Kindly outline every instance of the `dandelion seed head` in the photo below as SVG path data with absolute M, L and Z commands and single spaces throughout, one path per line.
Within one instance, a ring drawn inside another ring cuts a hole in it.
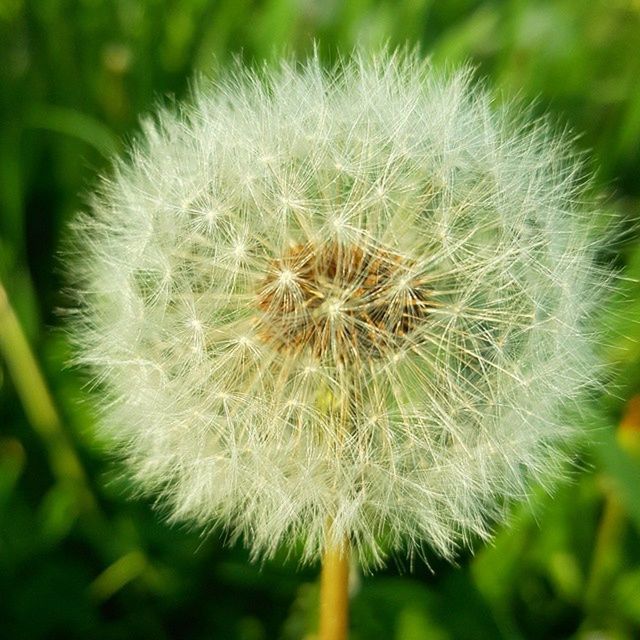
M 91 211 L 76 223 L 81 256 L 73 261 L 81 304 L 74 331 L 80 362 L 90 367 L 105 399 L 100 429 L 119 446 L 140 486 L 158 494 L 174 518 L 229 528 L 261 556 L 298 540 L 305 561 L 317 560 L 327 542 L 348 539 L 365 567 L 383 563 L 390 553 L 419 551 L 425 543 L 445 557 L 477 536 L 487 537 L 511 500 L 524 497 L 530 482 L 551 477 L 561 466 L 563 446 L 577 432 L 565 413 L 599 377 L 590 317 L 601 301 L 607 276 L 595 259 L 604 241 L 593 232 L 594 215 L 578 160 L 545 121 L 529 122 L 512 106 L 497 106 L 466 70 L 442 73 L 410 53 L 355 57 L 325 71 L 315 57 L 303 64 L 287 63 L 258 75 L 238 70 L 214 86 L 198 86 L 189 105 L 145 121 L 142 135 L 93 199 Z

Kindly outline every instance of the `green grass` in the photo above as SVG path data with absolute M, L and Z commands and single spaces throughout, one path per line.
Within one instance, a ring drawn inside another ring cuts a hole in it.
M 495 543 L 462 556 L 456 568 L 431 557 L 431 570 L 421 562 L 361 578 L 353 600 L 353 639 L 424 640 L 428 639 L 565 638 L 634 638 L 640 636 L 640 423 L 626 429 L 622 442 L 613 435 L 627 401 L 640 391 L 640 246 L 637 221 L 640 210 L 640 7 L 638 0 L 474 1 L 394 0 L 261 0 L 0 0 L 0 277 L 12 308 L 0 303 L 0 632 L 1 638 L 140 638 L 301 639 L 313 630 L 317 593 L 316 572 L 280 558 L 260 566 L 249 563 L 242 546 L 229 546 L 221 536 L 167 526 L 146 500 L 130 499 L 131 490 L 92 435 L 93 411 L 81 373 L 64 367 L 70 351 L 56 309 L 67 304 L 57 255 L 69 221 L 112 156 L 135 132 L 140 117 L 159 103 L 186 96 L 193 74 L 215 75 L 235 56 L 250 64 L 288 52 L 304 56 L 317 43 L 326 62 L 354 48 L 411 43 L 439 64 L 473 63 L 499 95 L 522 97 L 578 134 L 576 146 L 586 151 L 604 197 L 603 215 L 622 215 L 625 234 L 610 256 L 628 278 L 604 319 L 609 334 L 604 356 L 614 364 L 611 390 L 598 399 L 592 446 L 575 454 L 579 471 L 551 497 L 538 491 L 530 504 L 515 509 L 511 528 L 498 531 Z

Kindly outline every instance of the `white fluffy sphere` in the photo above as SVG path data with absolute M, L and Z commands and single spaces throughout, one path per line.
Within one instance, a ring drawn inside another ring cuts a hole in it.
M 256 554 L 271 554 L 282 544 L 301 543 L 304 560 L 316 560 L 326 544 L 348 539 L 363 563 L 378 564 L 393 551 L 416 551 L 424 541 L 445 556 L 474 535 L 485 536 L 510 499 L 523 496 L 527 483 L 557 469 L 563 444 L 575 430 L 561 415 L 593 380 L 597 365 L 587 321 L 604 287 L 594 260 L 593 208 L 586 204 L 580 164 L 544 122 L 526 123 L 514 107 L 497 106 L 466 72 L 440 73 L 413 56 L 384 55 L 357 58 L 324 72 L 317 59 L 254 73 L 237 71 L 218 84 L 196 88 L 191 105 L 159 113 L 114 172 L 77 225 L 80 256 L 72 262 L 81 299 L 75 330 L 81 362 L 91 367 L 104 399 L 102 430 L 118 444 L 143 488 L 156 492 L 175 518 L 222 526 L 242 536 Z

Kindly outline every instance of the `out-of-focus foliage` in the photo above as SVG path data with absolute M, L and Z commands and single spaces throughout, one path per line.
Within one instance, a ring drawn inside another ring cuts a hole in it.
M 601 410 L 584 418 L 593 431 L 591 447 L 576 454 L 578 472 L 551 497 L 541 491 L 514 512 L 512 528 L 499 531 L 495 542 L 459 559 L 459 567 L 419 561 L 354 580 L 351 631 L 354 640 L 381 638 L 399 640 L 509 638 L 632 638 L 640 636 L 640 406 L 632 399 L 640 390 L 640 245 L 636 222 L 640 211 L 640 6 L 638 0 L 452 1 L 415 0 L 0 0 L 0 365 L 0 638 L 214 638 L 243 640 L 312 638 L 317 598 L 316 572 L 298 570 L 294 559 L 281 558 L 257 567 L 240 546 L 229 546 L 217 531 L 208 536 L 165 524 L 148 502 L 130 499 L 129 485 L 92 436 L 93 414 L 81 373 L 64 368 L 70 351 L 55 310 L 66 305 L 56 253 L 65 237 L 65 226 L 111 156 L 136 130 L 138 118 L 158 103 L 185 96 L 194 72 L 214 76 L 234 56 L 252 63 L 287 52 L 307 54 L 317 41 L 327 62 L 358 44 L 370 46 L 411 43 L 442 65 L 471 60 L 502 96 L 519 95 L 581 134 L 575 144 L 589 153 L 600 186 L 607 194 L 602 215 L 621 215 L 624 235 L 609 257 L 625 270 L 625 285 L 602 316 L 609 333 L 604 356 L 616 365 L 609 390 L 595 401 Z M 21 340 L 26 334 L 36 361 Z

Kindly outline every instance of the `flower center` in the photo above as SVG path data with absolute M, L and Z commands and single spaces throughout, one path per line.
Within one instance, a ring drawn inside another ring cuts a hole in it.
M 318 245 L 311 242 L 292 246 L 280 257 L 272 259 L 257 292 L 257 305 L 261 313 L 258 321 L 260 337 L 279 351 L 293 353 L 307 352 L 318 358 L 330 357 L 336 362 L 356 361 L 363 358 L 380 356 L 414 330 L 427 315 L 430 307 L 429 292 L 416 268 L 415 262 L 385 248 L 330 242 Z

